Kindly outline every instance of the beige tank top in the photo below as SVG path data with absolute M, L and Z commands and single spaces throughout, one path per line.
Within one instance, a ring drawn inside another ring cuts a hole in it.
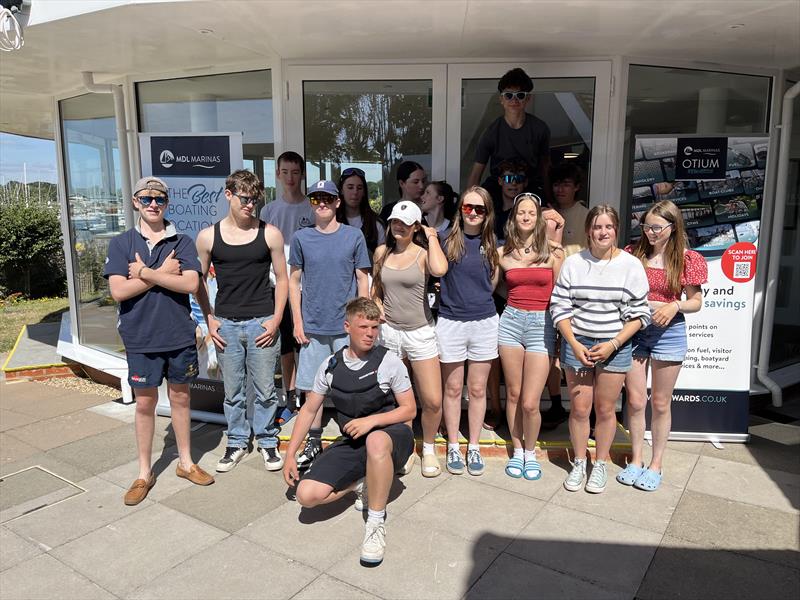
M 432 317 L 426 296 L 427 277 L 420 267 L 418 260 L 424 250 L 420 250 L 414 260 L 408 267 L 401 269 L 392 268 L 384 265 L 381 271 L 381 277 L 384 293 L 383 303 L 386 322 L 393 328 L 408 331 L 432 324 Z

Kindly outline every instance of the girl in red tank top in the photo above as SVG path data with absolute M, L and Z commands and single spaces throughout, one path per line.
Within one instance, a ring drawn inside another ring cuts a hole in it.
M 550 370 L 551 359 L 555 352 L 555 333 L 548 311 L 552 290 L 564 257 L 562 247 L 546 238 L 546 223 L 541 210 L 541 200 L 534 194 L 525 193 L 517 196 L 506 224 L 505 245 L 499 249 L 501 270 L 507 294 L 507 304 L 500 320 L 498 339 L 500 356 L 506 383 L 506 414 L 512 441 L 514 454 L 505 467 L 506 474 L 514 478 L 539 479 L 542 473 L 541 465 L 536 461 L 535 448 L 541 424 L 539 409 L 540 398 Z

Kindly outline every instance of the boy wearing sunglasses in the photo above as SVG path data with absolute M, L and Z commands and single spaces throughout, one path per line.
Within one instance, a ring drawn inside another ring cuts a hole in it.
M 128 383 L 134 391 L 137 406 L 135 420 L 139 475 L 124 496 L 124 504 L 131 506 L 143 501 L 156 481 L 151 469 L 152 443 L 159 387 L 166 376 L 173 425 L 179 456 L 176 475 L 198 485 L 208 485 L 214 482 L 214 478 L 192 462 L 190 447 L 189 383 L 198 377 L 198 362 L 195 341 L 195 325 L 190 316 L 189 294 L 197 290 L 200 268 L 194 244 L 189 236 L 177 233 L 175 226 L 164 218 L 168 203 L 168 187 L 164 181 L 155 177 L 143 177 L 134 186 L 133 206 L 139 214 L 135 226 L 110 241 L 103 275 L 108 279 L 111 296 L 119 303 L 118 330 L 125 347 L 128 366 Z
M 475 160 L 467 182 L 467 187 L 478 185 L 488 163 L 490 171 L 482 186 L 490 192 L 495 202 L 496 213 L 500 214 L 501 190 L 496 180 L 501 176 L 500 166 L 504 161 L 515 159 L 525 162 L 528 181 L 525 190 L 547 195 L 548 199 L 550 193 L 547 176 L 549 166 L 550 132 L 546 122 L 525 111 L 532 98 L 533 83 L 529 76 L 519 67 L 506 72 L 498 83 L 499 99 L 504 114 L 492 122 L 482 135 L 476 147 Z
M 224 411 L 227 423 L 227 443 L 224 455 L 217 463 L 217 472 L 229 472 L 246 456 L 251 432 L 268 471 L 279 471 L 284 463 L 278 448 L 279 427 L 274 423 L 277 404 L 274 376 L 280 352 L 279 329 L 288 294 L 288 284 L 283 237 L 277 228 L 258 219 L 257 205 L 264 188 L 257 176 L 246 170 L 238 170 L 227 177 L 225 185 L 225 197 L 229 203 L 228 214 L 220 221 L 200 232 L 196 241 L 205 280 L 212 262 L 216 273 L 217 291 L 213 312 L 208 301 L 206 285 L 200 286 L 198 302 L 203 310 L 210 334 L 217 348 L 221 367 L 225 398 Z M 248 379 L 252 379 L 254 392 L 252 418 L 247 415 Z M 270 266 L 275 271 L 274 297 L 270 282 Z
M 300 345 L 296 383 L 298 393 L 312 391 L 318 367 L 329 357 L 347 344 L 345 329 L 345 305 L 355 297 L 367 297 L 369 292 L 368 274 L 372 265 L 364 237 L 360 229 L 338 222 L 335 215 L 340 203 L 338 188 L 332 181 L 322 180 L 309 187 L 308 196 L 314 211 L 314 227 L 300 228 L 291 239 L 289 262 L 291 272 L 289 286 L 295 341 Z M 297 461 L 298 469 L 307 469 L 322 449 L 322 408 L 317 412 L 309 430 L 309 438 Z

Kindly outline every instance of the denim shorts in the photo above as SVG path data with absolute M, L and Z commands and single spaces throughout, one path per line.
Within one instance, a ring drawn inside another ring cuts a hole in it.
M 169 383 L 184 384 L 194 381 L 199 375 L 197 350 L 194 344 L 183 348 L 169 351 L 148 353 L 141 353 L 127 352 L 126 356 L 128 367 L 128 383 L 133 388 L 150 388 L 160 386 L 165 377 Z
M 667 326 L 663 328 L 651 323 L 648 327 L 638 331 L 632 339 L 633 351 L 633 356 L 637 358 L 649 358 L 660 361 L 669 362 L 682 362 L 688 350 L 685 317 L 679 312 Z
M 632 368 L 632 345 L 630 340 L 621 346 L 618 351 L 613 352 L 605 362 L 598 363 L 593 367 L 587 367 L 576 358 L 573 352 L 572 348 L 566 340 L 562 338 L 561 354 L 560 358 L 562 368 L 566 367 L 576 371 L 592 371 L 599 368 L 609 372 L 626 373 Z M 581 335 L 576 335 L 576 340 L 588 349 L 599 343 L 606 342 L 612 338 L 593 338 Z
M 498 334 L 498 344 L 502 346 L 521 347 L 527 352 L 547 354 L 551 356 L 555 355 L 555 329 L 548 311 L 529 311 L 515 308 L 507 305 L 500 318 Z
M 312 391 L 315 378 L 320 365 L 332 354 L 347 345 L 349 337 L 345 333 L 338 335 L 325 335 L 305 334 L 310 343 L 302 345 L 299 352 L 296 376 L 296 390 L 301 391 Z

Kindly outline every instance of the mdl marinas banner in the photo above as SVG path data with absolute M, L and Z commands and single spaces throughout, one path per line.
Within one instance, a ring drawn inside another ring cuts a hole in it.
M 641 237 L 640 222 L 648 208 L 660 200 L 671 200 L 680 208 L 686 224 L 690 247 L 705 257 L 709 271 L 708 283 L 702 286 L 704 302 L 701 312 L 686 315 L 689 350 L 673 394 L 671 439 L 747 441 L 748 425 L 754 281 L 757 266 L 758 242 L 768 145 L 768 136 L 636 136 L 633 171 L 633 194 L 630 217 L 632 240 Z

